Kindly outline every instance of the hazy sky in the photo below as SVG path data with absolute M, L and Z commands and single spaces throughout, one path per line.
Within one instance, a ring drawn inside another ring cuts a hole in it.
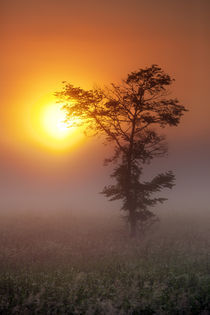
M 8 0 L 0 3 L 0 15 L 2 48 L 0 53 L 1 70 L 0 137 L 1 149 L 0 164 L 1 180 L 0 187 L 1 209 L 19 207 L 35 208 L 36 204 L 40 207 L 60 206 L 84 208 L 99 207 L 103 201 L 103 208 L 111 206 L 97 194 L 109 180 L 108 175 L 109 171 L 102 166 L 103 158 L 109 155 L 110 149 L 101 145 L 99 140 L 82 142 L 77 148 L 55 154 L 41 144 L 32 131 L 28 113 L 44 96 L 61 89 L 61 82 L 65 80 L 85 88 L 90 88 L 95 84 L 106 84 L 114 81 L 118 81 L 131 71 L 156 63 L 176 79 L 172 93 L 190 110 L 183 119 L 179 127 L 163 131 L 168 135 L 169 149 L 169 159 L 158 160 L 153 167 L 147 167 L 145 175 L 155 173 L 155 166 L 158 170 L 173 169 L 177 175 L 177 186 L 170 195 L 168 207 L 189 207 L 208 207 L 210 183 L 210 126 L 209 122 L 210 112 L 210 96 L 209 92 L 210 76 L 209 50 L 210 26 L 210 2 L 206 0 L 179 0 L 175 1 L 161 0 L 106 0 L 97 1 L 85 0 L 81 1 L 61 0 Z

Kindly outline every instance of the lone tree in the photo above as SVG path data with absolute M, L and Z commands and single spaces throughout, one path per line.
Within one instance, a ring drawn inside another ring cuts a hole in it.
M 83 90 L 64 81 L 63 91 L 55 93 L 60 102 L 65 102 L 63 108 L 66 112 L 67 122 L 75 118 L 79 118 L 79 124 L 86 126 L 86 131 L 93 132 L 94 135 L 99 134 L 105 135 L 106 141 L 114 144 L 114 152 L 112 158 L 104 160 L 106 164 L 111 163 L 115 163 L 115 167 L 111 176 L 115 181 L 115 185 L 105 186 L 102 193 L 111 200 L 122 200 L 122 209 L 126 212 L 130 228 L 130 233 L 133 238 L 136 234 L 138 228 L 142 231 L 149 225 L 154 222 L 157 218 L 150 208 L 160 202 L 161 203 L 167 199 L 152 197 L 152 195 L 164 188 L 173 188 L 175 178 L 174 174 L 170 171 L 156 175 L 151 181 L 145 182 L 140 181 L 144 163 L 150 163 L 153 158 L 167 155 L 167 145 L 165 141 L 165 137 L 159 134 L 160 127 L 155 129 L 153 127 L 178 126 L 181 117 L 186 110 L 179 102 L 176 98 L 169 98 L 168 88 L 174 80 L 159 67 L 156 64 L 151 66 L 131 73 L 118 85 L 113 83 L 109 88 L 103 89 L 98 88 L 91 90 Z

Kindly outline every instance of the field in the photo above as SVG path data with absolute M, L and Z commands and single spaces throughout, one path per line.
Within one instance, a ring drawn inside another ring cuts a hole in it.
M 49 212 L 44 213 L 35 213 L 1 214 L 0 237 L 0 314 L 210 314 L 210 240 L 209 215 L 200 216 L 193 214 L 183 216 L 174 214 L 163 220 L 158 224 L 144 237 L 136 240 L 130 240 L 127 234 L 126 227 L 118 217 L 101 216 L 97 215 L 93 217 L 87 215 L 80 217 L 75 214 L 64 212 Z

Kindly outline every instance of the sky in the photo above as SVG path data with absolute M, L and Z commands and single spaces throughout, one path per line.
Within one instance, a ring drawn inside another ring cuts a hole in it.
M 145 176 L 151 176 L 157 172 L 172 169 L 176 174 L 176 187 L 169 193 L 162 193 L 170 198 L 165 207 L 176 209 L 196 208 L 200 210 L 209 208 L 210 168 L 209 164 L 210 156 L 210 101 L 209 88 L 210 78 L 209 45 L 210 31 L 210 2 L 206 0 L 179 0 L 175 1 L 159 0 L 103 0 L 99 1 L 91 0 L 78 1 L 64 0 L 8 0 L 0 3 L 0 28 L 2 47 L 0 54 L 1 71 L 0 136 L 1 151 L 0 156 L 0 209 L 8 211 L 15 209 L 49 209 L 53 207 L 74 208 L 79 211 L 100 210 L 119 206 L 109 204 L 99 193 L 109 181 L 110 169 L 103 167 L 103 159 L 111 154 L 111 148 L 103 147 L 101 139 L 87 139 L 78 131 L 71 133 L 65 143 L 47 135 L 34 117 L 38 117 L 54 92 L 59 91 L 62 87 L 62 81 L 67 81 L 77 86 L 88 89 L 96 85 L 102 85 L 120 81 L 130 72 L 156 63 L 160 66 L 176 80 L 171 92 L 188 109 L 179 126 L 162 131 L 167 135 L 169 147 L 169 158 L 156 161 L 145 169 Z

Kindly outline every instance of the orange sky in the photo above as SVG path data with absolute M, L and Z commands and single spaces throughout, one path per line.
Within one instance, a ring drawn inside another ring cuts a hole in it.
M 83 189 L 78 178 L 90 179 L 90 174 L 94 174 L 92 180 L 94 192 L 99 184 L 99 191 L 106 182 L 100 181 L 97 175 L 99 171 L 104 172 L 100 167 L 106 147 L 102 153 L 97 153 L 97 143 L 84 143 L 77 148 L 56 156 L 32 137 L 28 112 L 46 95 L 59 90 L 63 79 L 84 88 L 90 88 L 95 84 L 104 84 L 124 78 L 129 72 L 155 63 L 159 65 L 167 72 L 175 77 L 174 93 L 190 111 L 186 114 L 178 128 L 174 128 L 167 132 L 171 150 L 177 161 L 182 160 L 186 162 L 192 157 L 192 171 L 201 164 L 207 167 L 209 154 L 210 114 L 209 76 L 209 48 L 210 29 L 209 14 L 210 4 L 208 0 L 184 0 L 180 1 L 154 0 L 103 0 L 99 1 L 89 0 L 80 1 L 62 0 L 8 0 L 0 3 L 1 38 L 2 42 L 1 57 L 1 94 L 0 117 L 1 130 L 0 137 L 1 149 L 2 191 L 3 198 L 11 191 L 10 198 L 16 200 L 17 196 L 24 195 L 24 188 L 19 192 L 16 188 L 21 177 L 21 188 L 37 179 L 37 186 L 53 178 L 54 183 L 61 183 L 60 190 L 69 185 L 69 173 L 65 169 L 70 167 L 70 173 L 73 181 L 78 180 L 78 189 Z M 98 169 L 94 172 L 94 164 L 98 162 Z M 176 167 L 181 172 L 185 164 Z M 203 168 L 199 173 L 202 181 Z M 35 190 L 32 184 L 30 194 Z M 39 192 L 37 188 L 34 199 Z M 78 167 L 79 173 L 74 172 Z M 88 161 L 84 162 L 84 155 Z M 56 184 L 53 188 L 56 192 Z

